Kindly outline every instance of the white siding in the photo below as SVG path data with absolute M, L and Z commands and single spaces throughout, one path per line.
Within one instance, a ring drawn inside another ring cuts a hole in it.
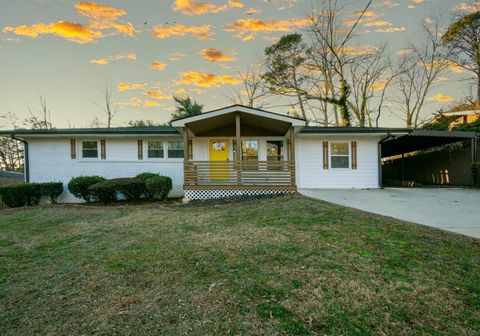
M 298 188 L 379 188 L 378 153 L 378 137 L 367 136 L 351 137 L 342 137 L 338 136 L 332 137 L 319 135 L 315 136 L 299 135 L 296 139 L 296 170 L 297 184 Z M 350 169 L 323 169 L 323 141 L 357 141 L 357 155 L 358 169 L 354 170 Z
M 94 159 L 81 159 L 81 141 L 88 140 L 100 141 L 95 138 L 77 138 L 77 160 L 72 160 L 70 154 L 70 139 L 28 139 L 29 147 L 30 182 L 39 182 L 59 181 L 64 183 L 65 191 L 59 199 L 59 202 L 80 202 L 74 196 L 69 193 L 66 186 L 71 178 L 82 175 L 98 175 L 106 178 L 131 177 L 143 172 L 159 173 L 172 178 L 173 188 L 169 197 L 179 197 L 183 195 L 183 159 L 147 159 L 146 145 L 144 148 L 144 160 L 138 160 L 137 145 L 137 138 L 128 139 L 106 138 L 106 160 Z M 144 144 L 148 141 L 144 138 Z

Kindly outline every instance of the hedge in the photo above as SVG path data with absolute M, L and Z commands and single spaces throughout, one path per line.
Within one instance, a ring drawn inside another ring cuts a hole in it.
M 157 176 L 147 179 L 145 183 L 146 187 L 146 188 L 149 194 L 153 197 L 157 194 L 161 200 L 162 198 L 162 200 L 166 197 L 167 197 L 172 188 L 172 180 L 170 177 L 162 176 Z
M 147 179 L 154 177 L 161 176 L 158 174 L 149 172 L 145 172 L 140 174 L 139 174 L 134 178 L 141 180 L 141 181 L 146 182 Z
M 90 195 L 93 199 L 105 204 L 109 204 L 116 200 L 117 191 L 115 187 L 115 183 L 110 180 L 105 180 L 100 182 L 99 182 L 88 187 L 88 191 Z
M 42 197 L 43 196 L 49 197 L 51 203 L 56 203 L 57 198 L 63 191 L 63 184 L 60 182 L 51 182 L 47 183 L 24 183 L 7 185 L 0 188 L 0 194 L 4 203 L 9 207 L 35 206 L 39 204 Z
M 105 178 L 98 176 L 80 176 L 78 177 L 72 178 L 68 184 L 68 189 L 75 197 L 83 199 L 87 202 L 90 202 L 92 198 L 92 194 L 88 187 L 100 182 L 105 181 Z
M 138 201 L 147 193 L 145 182 L 137 178 L 119 178 L 115 179 L 109 180 L 112 186 L 117 192 L 122 194 L 127 200 L 132 201 Z

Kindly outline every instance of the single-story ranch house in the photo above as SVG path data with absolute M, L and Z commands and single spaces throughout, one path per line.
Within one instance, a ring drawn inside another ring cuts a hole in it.
M 24 142 L 26 150 L 25 174 L 28 182 L 62 181 L 65 186 L 72 177 L 83 175 L 98 175 L 109 178 L 134 176 L 142 172 L 154 172 L 173 178 L 173 187 L 170 196 L 200 199 L 239 195 L 252 195 L 291 192 L 301 188 L 381 188 L 381 142 L 409 133 L 404 129 L 368 128 L 346 127 L 348 128 L 307 126 L 305 120 L 239 105 L 234 105 L 186 118 L 174 120 L 170 126 L 74 129 L 28 130 L 1 131 L 0 136 L 10 136 Z M 59 202 L 79 202 L 66 188 Z

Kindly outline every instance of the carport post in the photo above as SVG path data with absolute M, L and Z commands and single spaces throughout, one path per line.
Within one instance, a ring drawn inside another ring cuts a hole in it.
M 474 137 L 472 138 L 471 139 L 471 160 L 472 166 L 477 160 L 477 139 L 478 138 Z M 473 187 L 475 184 L 473 174 L 471 174 L 471 186 Z
M 380 188 L 383 188 L 382 162 L 382 149 L 381 142 L 379 142 L 378 145 L 378 183 Z

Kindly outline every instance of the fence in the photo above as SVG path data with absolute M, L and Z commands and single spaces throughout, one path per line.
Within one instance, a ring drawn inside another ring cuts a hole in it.
M 19 178 L 12 178 L 0 177 L 0 186 L 17 183 L 19 183 L 23 182 L 23 179 Z M 3 202 L 0 195 L 0 209 L 2 209 L 6 208 L 6 206 Z

